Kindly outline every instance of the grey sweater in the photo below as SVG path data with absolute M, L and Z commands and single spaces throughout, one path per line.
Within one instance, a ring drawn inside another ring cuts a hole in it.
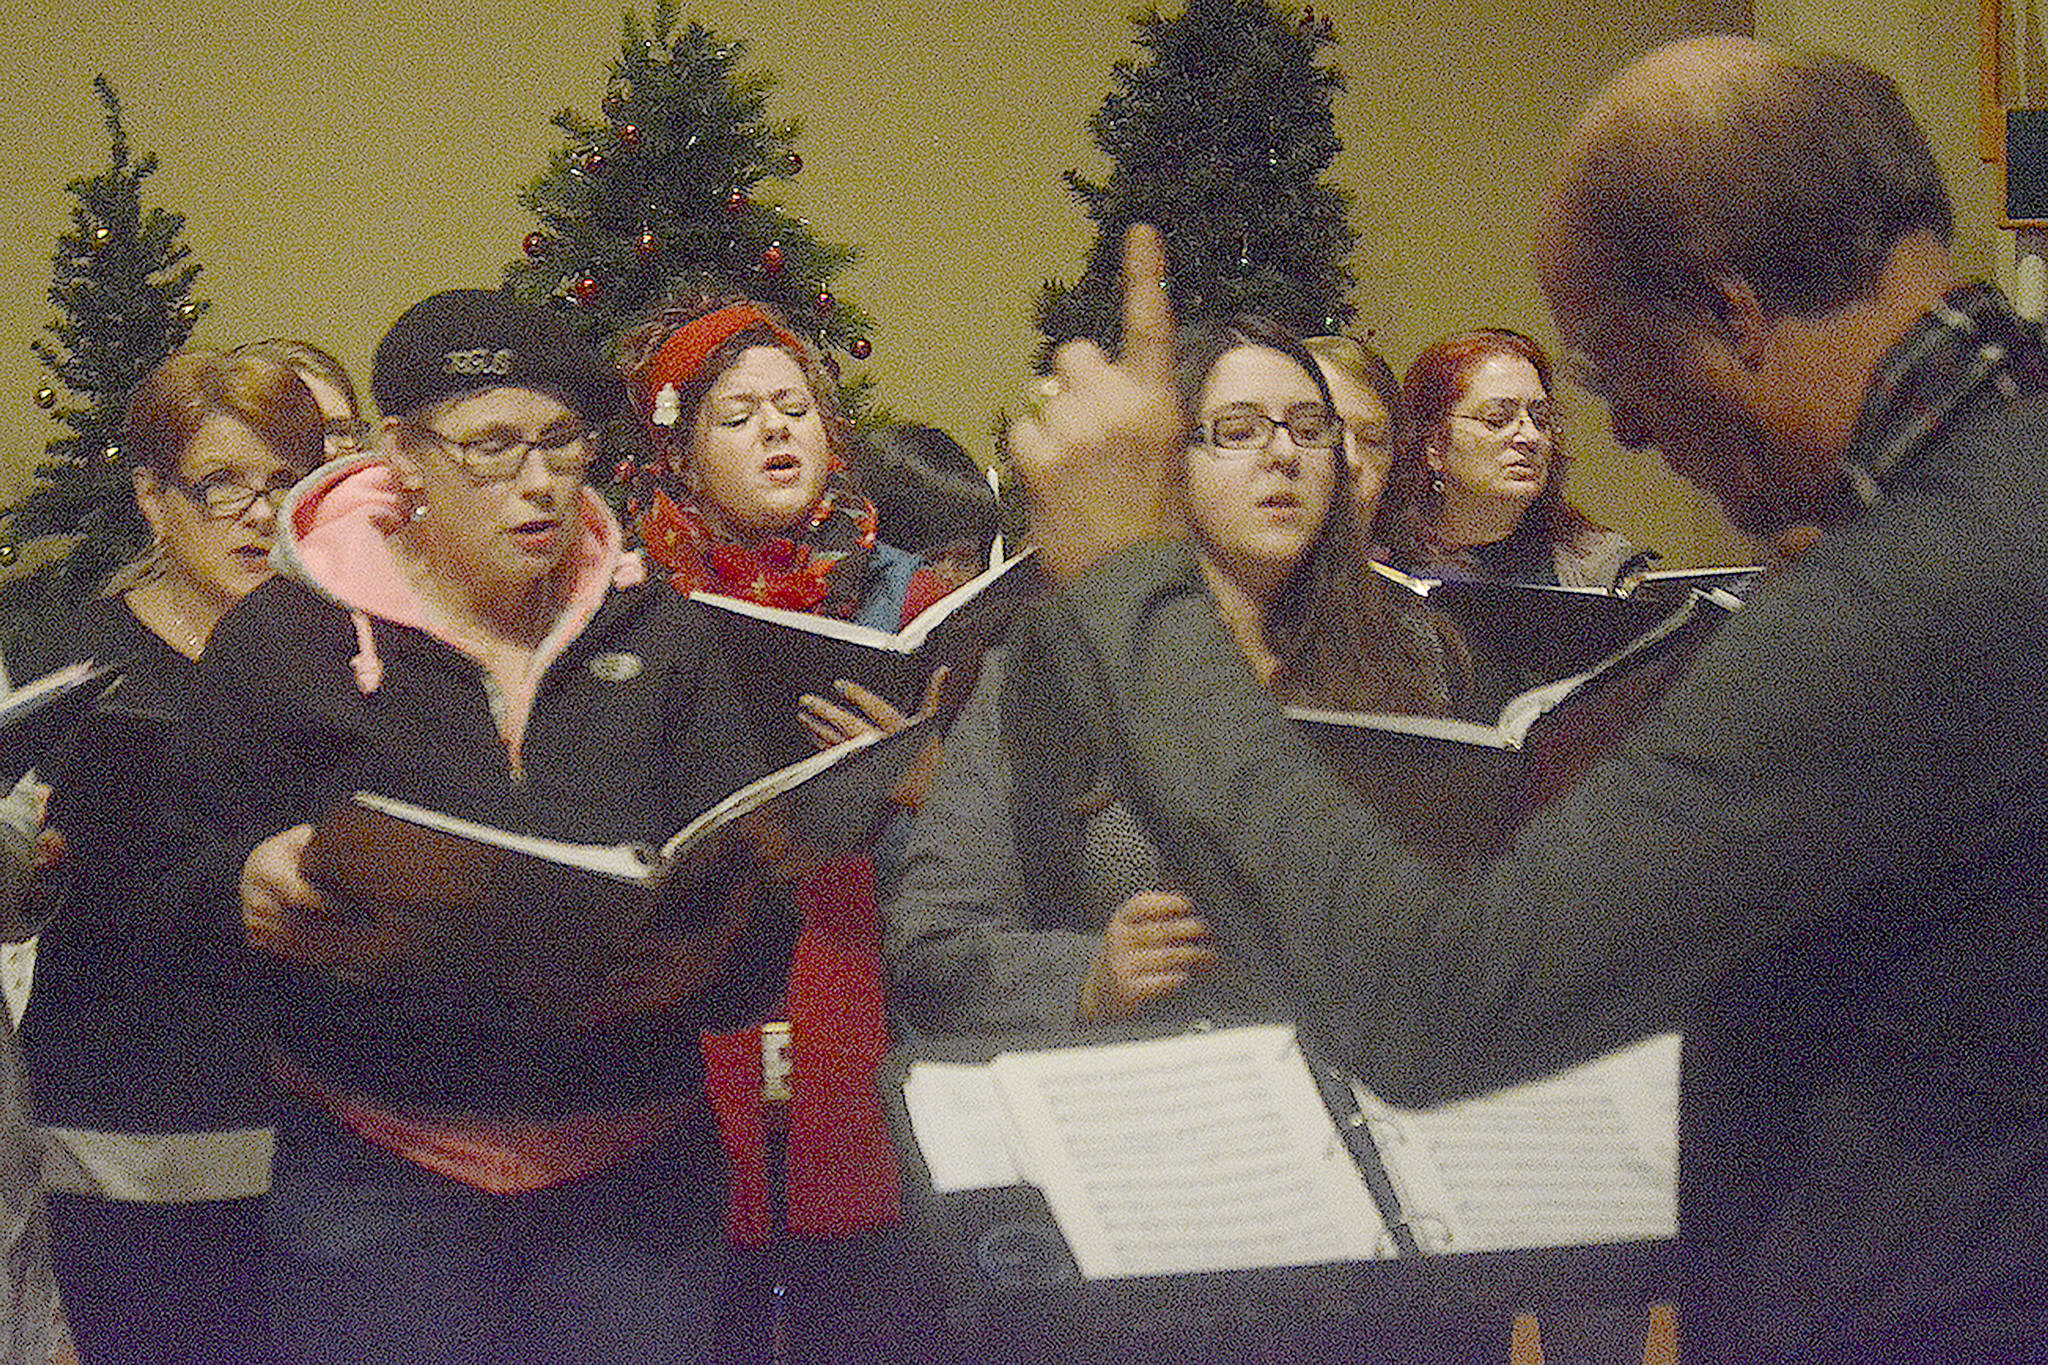
M 1681 1235 L 1694 1262 L 1683 1307 L 1688 1359 L 2034 1359 L 2048 1338 L 2040 1249 L 2048 1244 L 2048 623 L 2048 400 L 1997 401 L 1987 385 L 1930 444 L 1884 452 L 1884 500 L 1753 595 L 1646 723 L 1491 863 L 1458 876 L 1403 850 L 1378 818 L 1336 785 L 1252 678 L 1209 606 L 1194 563 L 1179 545 L 1136 548 L 1068 586 L 1052 610 L 1071 647 L 1015 666 L 1068 667 L 1072 691 L 1112 714 L 1135 805 L 1225 951 L 1256 967 L 1322 1045 L 1397 1104 L 1422 1105 L 1540 1075 L 1665 1028 L 1686 1033 L 1681 1106 Z

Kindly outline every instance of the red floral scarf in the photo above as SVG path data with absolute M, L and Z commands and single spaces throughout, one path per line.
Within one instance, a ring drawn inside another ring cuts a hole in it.
M 637 526 L 648 555 L 669 571 L 671 583 L 681 592 L 706 590 L 778 608 L 848 617 L 856 609 L 861 580 L 877 539 L 877 515 L 872 502 L 846 489 L 830 485 L 797 537 L 777 536 L 751 548 L 718 534 L 694 502 L 677 502 L 660 489 Z

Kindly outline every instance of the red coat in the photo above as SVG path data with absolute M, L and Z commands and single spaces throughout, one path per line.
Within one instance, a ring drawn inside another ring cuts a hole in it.
M 844 1235 L 893 1223 L 901 1213 L 897 1164 L 873 1079 L 887 1048 L 872 859 L 861 857 L 837 861 L 799 884 L 797 902 L 802 924 L 792 963 L 786 1016 L 791 1025 L 792 1069 L 786 1190 L 788 1231 L 801 1235 Z M 704 1036 L 707 1084 L 728 1158 L 730 1181 L 728 1232 L 735 1242 L 759 1246 L 773 1239 L 764 1137 L 760 1029 Z M 945 584 L 923 568 L 911 578 L 901 620 L 907 623 L 946 594 Z

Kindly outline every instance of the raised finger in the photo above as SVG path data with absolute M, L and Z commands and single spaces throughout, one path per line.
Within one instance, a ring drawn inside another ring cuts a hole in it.
M 1134 377 L 1167 386 L 1175 379 L 1175 339 L 1173 314 L 1165 283 L 1167 264 L 1163 240 L 1156 227 L 1138 222 L 1129 228 L 1124 239 L 1124 339 L 1120 363 Z

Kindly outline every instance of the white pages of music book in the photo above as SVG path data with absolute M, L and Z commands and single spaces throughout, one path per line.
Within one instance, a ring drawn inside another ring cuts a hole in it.
M 1004 1054 L 989 1064 L 1009 1119 L 1024 1178 L 1042 1191 L 1084 1278 L 1203 1272 L 1370 1259 L 1389 1250 L 1385 1225 L 1314 1084 L 1289 1026 L 1259 1026 L 1087 1047 Z
M 1426 1251 L 1489 1251 L 1669 1238 L 1676 1234 L 1678 1034 L 1661 1034 L 1548 1078 L 1425 1111 L 1393 1109 L 1359 1086 L 1360 1107 L 1406 1207 L 1423 1215 L 1416 1235 Z
M 909 1069 L 902 1088 L 906 1111 L 936 1194 L 1021 1184 L 1024 1177 L 1010 1146 L 1013 1140 L 991 1068 L 986 1064 L 915 1062 Z

